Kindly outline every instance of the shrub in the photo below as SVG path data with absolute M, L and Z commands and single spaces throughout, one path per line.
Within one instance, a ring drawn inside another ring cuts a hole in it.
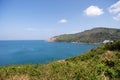
M 120 51 L 120 40 L 116 41 L 112 43 L 106 43 L 105 45 L 105 49 L 111 50 L 115 50 Z

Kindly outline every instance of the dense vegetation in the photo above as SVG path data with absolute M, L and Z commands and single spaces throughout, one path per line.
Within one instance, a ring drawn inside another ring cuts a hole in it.
M 73 34 L 66 34 L 58 36 L 52 37 L 55 38 L 54 41 L 61 42 L 76 42 L 91 43 L 96 43 L 103 42 L 105 40 L 116 40 L 120 38 L 120 29 L 105 28 L 95 28 L 93 29 L 84 31 L 84 32 Z
M 42 64 L 38 64 L 32 65 L 34 64 L 19 65 L 1 66 L 0 69 L 0 80 L 120 80 L 120 40 L 113 43 L 109 43 L 93 49 L 90 51 L 83 54 L 79 56 L 76 56 L 72 58 L 69 58 L 65 60 L 52 62 L 52 63 L 41 65 Z

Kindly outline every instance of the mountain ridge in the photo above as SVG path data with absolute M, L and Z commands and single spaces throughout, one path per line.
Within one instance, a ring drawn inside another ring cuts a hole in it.
M 55 36 L 49 39 L 48 41 L 53 42 L 75 42 L 82 43 L 80 42 L 85 43 L 100 43 L 104 41 L 105 40 L 116 40 L 120 38 L 120 29 L 112 28 L 98 27 L 88 30 L 85 30 L 85 31 L 73 34 L 65 34 L 57 36 Z

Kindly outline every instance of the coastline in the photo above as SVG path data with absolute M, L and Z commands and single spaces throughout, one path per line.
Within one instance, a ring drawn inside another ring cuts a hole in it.
M 71 43 L 76 44 L 104 44 L 101 42 L 95 43 L 91 43 L 79 42 L 73 42 L 61 41 L 61 42 Z M 50 39 L 44 41 L 48 42 L 60 42 L 60 41 L 56 41 L 56 37 L 55 39 Z
M 54 37 L 50 38 L 44 41 L 49 42 L 64 42 L 77 44 L 103 44 L 103 42 L 87 42 L 89 43 L 85 42 L 74 42 L 62 41 L 57 41 L 57 37 Z
M 44 41 L 51 42 L 56 42 L 56 38 L 54 37 L 52 38 L 50 38 Z

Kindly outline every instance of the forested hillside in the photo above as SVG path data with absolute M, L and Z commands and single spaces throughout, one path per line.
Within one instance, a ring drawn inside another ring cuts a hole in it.
M 75 42 L 90 43 L 99 43 L 104 41 L 105 40 L 115 40 L 120 39 L 120 29 L 106 28 L 95 28 L 93 29 L 84 31 L 79 33 L 73 34 L 66 34 L 58 36 L 56 36 L 52 38 L 51 38 L 47 41 L 51 41 L 64 42 Z

